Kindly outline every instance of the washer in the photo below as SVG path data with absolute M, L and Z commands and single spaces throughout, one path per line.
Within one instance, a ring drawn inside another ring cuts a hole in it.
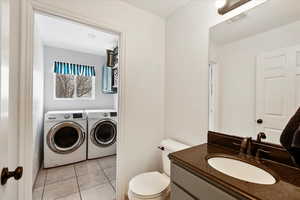
M 117 128 L 117 112 L 113 110 L 87 110 L 88 124 L 88 159 L 91 159 L 103 157 L 116 154 L 116 150 Z
M 87 141 L 86 137 L 87 129 L 87 117 L 85 111 L 53 111 L 45 113 L 44 130 L 44 167 L 49 168 L 73 163 L 81 161 L 86 160 L 87 147 L 86 149 Z

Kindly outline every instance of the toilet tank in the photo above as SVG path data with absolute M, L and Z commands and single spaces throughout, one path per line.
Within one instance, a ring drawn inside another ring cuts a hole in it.
M 166 175 L 170 176 L 170 167 L 171 163 L 168 157 L 169 154 L 174 152 L 182 150 L 191 147 L 187 145 L 186 145 L 174 140 L 170 139 L 166 139 L 161 142 L 161 146 L 160 146 L 162 150 L 162 159 L 163 171 Z

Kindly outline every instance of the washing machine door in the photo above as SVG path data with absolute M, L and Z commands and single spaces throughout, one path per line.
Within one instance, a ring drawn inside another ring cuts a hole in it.
M 79 148 L 83 143 L 85 139 L 85 132 L 83 127 L 79 124 L 75 122 L 67 121 L 63 122 L 61 122 L 52 127 L 48 133 L 47 137 L 47 141 L 49 148 L 53 151 L 57 153 L 63 154 L 67 154 L 73 152 Z
M 91 140 L 94 144 L 98 146 L 103 147 L 109 146 L 115 143 L 117 135 L 117 129 L 116 122 L 110 119 L 105 119 L 97 122 L 93 127 L 91 131 Z

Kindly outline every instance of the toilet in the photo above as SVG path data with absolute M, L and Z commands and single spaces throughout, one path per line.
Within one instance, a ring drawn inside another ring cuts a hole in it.
M 162 155 L 163 173 L 156 171 L 143 173 L 138 175 L 134 177 L 130 180 L 129 185 L 128 196 L 129 200 L 165 200 L 169 199 L 170 193 L 170 166 L 171 164 L 168 155 L 173 152 L 189 148 L 189 146 L 170 139 L 166 139 L 161 142 L 160 148 L 162 151 Z

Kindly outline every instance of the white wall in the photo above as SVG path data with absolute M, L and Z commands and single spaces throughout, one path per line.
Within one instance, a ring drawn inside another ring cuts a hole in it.
M 242 12 L 256 5 L 260 0 L 255 0 L 223 16 L 218 15 L 215 6 L 215 1 L 211 0 L 191 0 L 186 6 L 178 10 L 166 20 L 166 62 L 165 85 L 165 129 L 166 137 L 169 137 L 180 140 L 192 145 L 203 143 L 207 142 L 208 120 L 208 57 L 209 35 L 209 28 Z
M 123 124 L 124 132 L 119 132 L 119 139 L 117 151 L 118 155 L 117 166 L 117 179 L 118 190 L 117 199 L 121 200 L 127 189 L 129 179 L 139 173 L 147 171 L 159 169 L 161 164 L 160 155 L 160 151 L 156 148 L 164 136 L 164 119 L 163 115 L 164 111 L 164 79 L 165 49 L 165 25 L 163 19 L 154 15 L 119 1 L 115 0 L 63 0 L 40 0 L 40 1 L 75 13 L 79 16 L 87 16 L 92 19 L 101 23 L 111 24 L 126 32 L 125 39 L 125 57 L 126 67 L 123 71 L 125 78 L 122 102 L 121 102 L 124 113 L 121 124 Z
M 217 14 L 214 5 L 214 1 L 206 0 L 200 1 L 192 0 L 189 4 L 176 12 L 167 19 L 166 30 L 166 59 L 165 88 L 165 127 L 166 137 L 170 137 L 184 142 L 193 145 L 206 142 L 206 138 L 208 126 L 208 46 L 209 26 L 217 20 Z
M 300 21 L 298 21 L 293 23 L 279 27 L 275 29 L 246 38 L 235 42 L 220 46 L 216 49 L 217 55 L 217 61 L 219 69 L 219 109 L 219 125 L 218 130 L 225 132 L 242 136 L 256 136 L 256 98 L 255 100 L 256 92 L 256 57 L 262 53 L 275 50 L 286 47 L 290 47 L 300 45 Z
M 89 54 L 76 51 L 46 46 L 44 48 L 44 57 L 45 79 L 45 88 L 44 92 L 45 102 L 45 111 L 62 110 L 67 110 L 90 109 L 114 109 L 116 103 L 113 94 L 106 94 L 102 93 L 102 67 L 106 62 L 106 58 L 105 56 Z M 96 73 L 95 82 L 95 99 L 83 99 L 69 100 L 55 99 L 55 85 L 53 71 L 53 65 L 55 61 L 67 62 L 70 63 L 87 65 L 91 66 L 95 66 Z
M 37 23 L 34 28 L 34 49 L 33 72 L 33 108 L 32 112 L 33 120 L 32 122 L 33 134 L 33 184 L 35 180 L 38 172 L 41 166 L 42 161 L 43 157 L 43 130 L 44 108 L 44 65 L 43 60 L 44 62 L 43 45 L 41 39 L 39 36 L 39 31 Z

